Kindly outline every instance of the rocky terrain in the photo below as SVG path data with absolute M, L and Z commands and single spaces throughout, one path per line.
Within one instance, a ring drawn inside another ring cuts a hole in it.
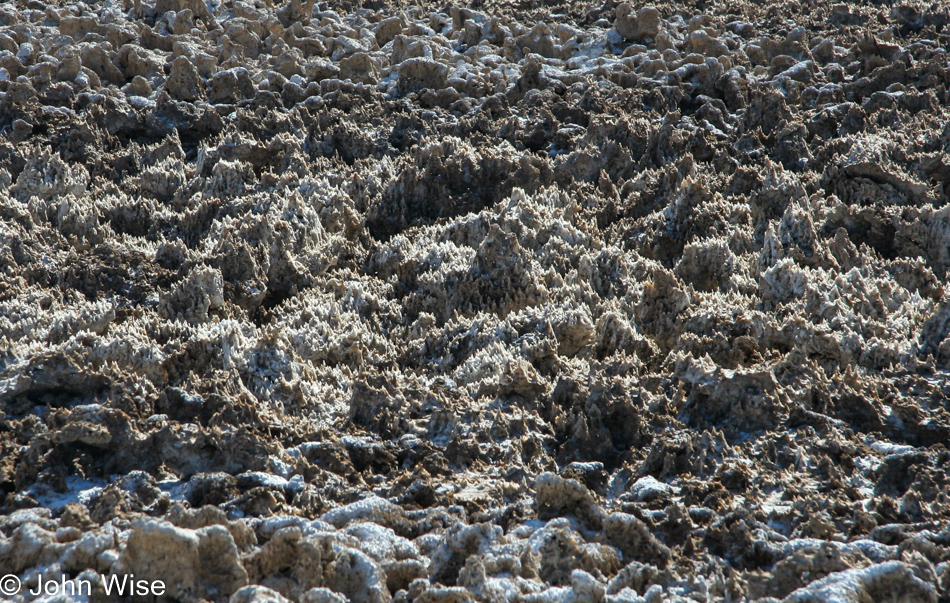
M 232 0 L 17 0 L 0 6 L 0 573 L 17 576 L 24 588 L 4 601 L 111 601 L 103 586 L 111 574 L 166 582 L 166 601 L 658 603 L 662 601 L 950 602 L 950 203 L 950 6 L 939 2 L 837 4 L 800 0 L 764 4 L 734 0 L 644 3 L 475 0 L 450 5 L 396 1 Z M 36 598 L 27 591 L 42 581 L 89 581 L 91 595 Z

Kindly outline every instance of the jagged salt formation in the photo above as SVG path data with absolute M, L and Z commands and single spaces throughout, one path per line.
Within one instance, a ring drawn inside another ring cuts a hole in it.
M 95 600 L 106 600 L 100 577 L 123 572 L 168 582 L 170 601 L 529 601 L 562 602 L 944 600 L 950 591 L 949 466 L 950 301 L 946 287 L 950 257 L 947 8 L 939 5 L 672 5 L 550 3 L 544 10 L 503 6 L 356 7 L 309 2 L 138 0 L 127 2 L 0 4 L 0 566 L 33 588 L 40 578 L 92 582 Z

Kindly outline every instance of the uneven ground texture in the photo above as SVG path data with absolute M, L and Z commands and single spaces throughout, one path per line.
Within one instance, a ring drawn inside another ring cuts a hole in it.
M 946 3 L 694 2 L 646 5 L 485 1 L 454 5 L 378 1 L 329 3 L 216 0 L 21 0 L 0 4 L 0 572 L 18 575 L 26 588 L 50 579 L 90 580 L 93 601 L 107 601 L 102 577 L 126 574 L 166 581 L 169 601 L 373 602 L 950 601 L 950 291 L 949 7 Z

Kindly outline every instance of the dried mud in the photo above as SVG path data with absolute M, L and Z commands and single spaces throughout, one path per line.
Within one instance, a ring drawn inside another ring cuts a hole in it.
M 102 576 L 126 574 L 165 581 L 172 601 L 369 602 L 950 601 L 950 292 L 950 126 L 948 122 L 950 11 L 944 3 L 827 4 L 809 1 L 627 4 L 474 2 L 459 5 L 191 0 L 19 1 L 0 4 L 0 571 L 22 579 L 18 603 L 42 580 L 90 580 L 93 601 L 106 601 Z

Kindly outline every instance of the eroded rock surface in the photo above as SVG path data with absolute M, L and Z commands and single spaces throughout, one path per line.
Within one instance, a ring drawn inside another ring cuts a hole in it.
M 31 2 L 0 3 L 0 566 L 32 589 L 41 580 L 91 581 L 93 601 L 108 601 L 103 582 L 111 573 L 167 582 L 166 601 L 372 602 L 945 601 L 950 597 L 950 292 L 949 11 L 942 3 L 768 3 L 466 2 L 458 3 L 154 0 Z

